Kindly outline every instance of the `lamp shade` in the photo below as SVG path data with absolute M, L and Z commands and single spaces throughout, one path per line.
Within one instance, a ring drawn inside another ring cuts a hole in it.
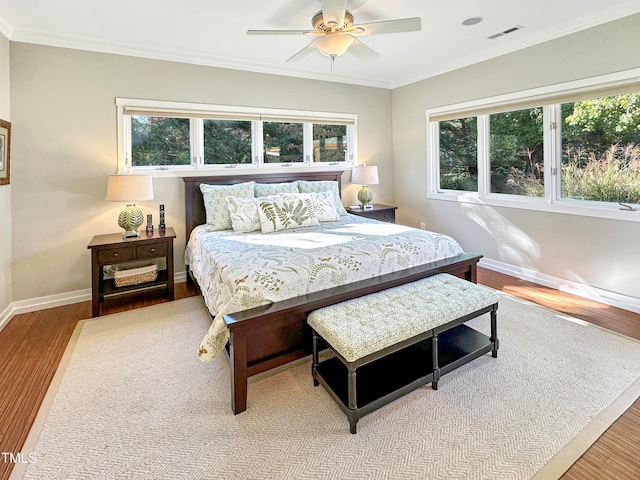
M 151 200 L 154 198 L 153 193 L 152 175 L 110 175 L 108 181 L 106 200 L 111 201 L 129 202 Z
M 352 172 L 352 176 L 351 183 L 365 185 L 374 185 L 379 183 L 378 171 L 377 166 L 354 166 Z

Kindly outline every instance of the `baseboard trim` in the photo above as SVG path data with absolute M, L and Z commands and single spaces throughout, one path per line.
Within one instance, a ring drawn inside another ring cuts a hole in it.
M 597 288 L 589 285 L 549 275 L 532 270 L 485 258 L 481 258 L 479 266 L 524 280 L 588 299 L 637 313 L 640 313 L 640 299 Z
M 4 328 L 15 315 L 32 312 L 45 309 L 68 305 L 85 301 L 90 301 L 92 298 L 91 289 L 85 289 L 76 291 L 53 295 L 12 302 L 0 315 L 0 331 Z M 177 272 L 174 276 L 174 283 L 185 283 L 188 275 L 184 272 Z
M 5 309 L 1 314 L 0 312 L 0 332 L 7 325 L 15 313 L 14 314 L 14 310 L 13 303 L 10 303 Z

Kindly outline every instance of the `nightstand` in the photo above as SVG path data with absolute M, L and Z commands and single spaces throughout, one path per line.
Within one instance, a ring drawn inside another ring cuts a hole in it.
M 100 302 L 109 296 L 162 287 L 166 288 L 166 296 L 170 301 L 174 301 L 174 276 L 173 241 L 176 236 L 174 228 L 167 228 L 163 233 L 155 230 L 153 234 L 147 235 L 143 230 L 138 237 L 123 238 L 121 233 L 94 236 L 87 248 L 91 250 L 92 260 L 92 317 L 100 316 Z M 104 265 L 117 265 L 140 260 L 153 260 L 160 258 L 166 258 L 166 269 L 158 271 L 157 280 L 129 286 L 116 287 L 113 279 L 104 279 L 103 270 Z
M 373 209 L 363 210 L 361 207 L 359 208 L 352 209 L 349 207 L 346 208 L 347 212 L 356 215 L 385 222 L 395 223 L 395 211 L 397 208 L 396 206 L 392 206 L 377 204 L 373 204 Z

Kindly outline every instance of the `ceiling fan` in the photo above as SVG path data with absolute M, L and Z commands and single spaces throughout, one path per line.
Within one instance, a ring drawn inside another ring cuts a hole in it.
M 342 55 L 348 50 L 362 61 L 368 63 L 379 57 L 378 53 L 358 40 L 356 36 L 389 33 L 397 33 L 421 30 L 421 19 L 417 17 L 360 24 L 354 24 L 354 16 L 346 9 L 348 0 L 321 0 L 321 10 L 313 16 L 312 21 L 313 30 L 248 30 L 247 35 L 308 35 L 316 37 L 312 42 L 287 60 L 287 62 L 297 62 L 317 50 L 324 55 L 330 57 L 333 65 L 335 58 Z

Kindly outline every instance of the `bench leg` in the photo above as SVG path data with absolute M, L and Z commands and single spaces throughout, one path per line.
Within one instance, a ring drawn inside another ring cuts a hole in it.
M 349 366 L 348 377 L 348 408 L 353 411 L 357 410 L 357 401 L 356 378 L 356 370 Z M 351 415 L 348 415 L 350 426 L 350 433 L 355 435 L 356 429 L 357 419 L 354 414 L 356 412 L 351 412 Z
M 438 336 L 434 335 L 431 339 L 432 353 L 432 360 L 433 374 L 432 389 L 437 391 L 438 387 L 438 383 L 440 376 L 440 372 L 438 356 L 439 356 L 438 349 Z
M 312 374 L 313 382 L 314 386 L 318 386 L 319 382 L 317 379 L 317 368 L 319 364 L 318 343 L 318 336 L 314 329 L 312 331 Z
M 497 336 L 497 312 L 495 309 L 491 311 L 491 335 L 490 340 L 493 344 L 492 357 L 497 359 L 497 351 L 499 347 L 499 342 Z

